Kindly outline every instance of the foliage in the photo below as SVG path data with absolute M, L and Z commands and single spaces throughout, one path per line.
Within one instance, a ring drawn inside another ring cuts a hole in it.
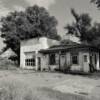
M 10 48 L 18 55 L 18 59 L 19 58 L 20 50 L 20 41 L 22 40 L 38 37 L 45 36 L 49 38 L 55 39 L 59 39 L 60 38 L 58 34 L 57 33 L 56 27 L 57 25 L 57 21 L 54 16 L 50 16 L 46 9 L 42 7 L 39 7 L 36 5 L 32 7 L 28 7 L 25 11 L 17 12 L 17 11 L 9 13 L 7 16 L 2 18 L 1 21 L 2 26 L 1 29 L 1 37 L 4 38 L 4 42 L 6 45 L 5 49 Z
M 97 5 L 97 8 L 100 8 L 100 0 L 91 0 L 91 2 Z
M 69 24 L 64 28 L 68 30 L 67 34 L 72 34 L 80 38 L 81 41 L 86 43 L 89 44 L 99 45 L 100 43 L 98 40 L 99 40 L 100 36 L 100 24 L 98 23 L 96 23 L 92 24 L 92 21 L 90 16 L 86 13 L 81 14 L 77 14 L 75 10 L 73 9 L 71 9 L 71 12 L 74 18 L 75 18 L 75 22 L 73 22 L 70 26 Z M 96 41 L 98 42 L 93 42 Z
M 12 61 L 8 59 L 2 58 L 0 58 L 0 70 L 16 70 L 17 68 L 15 67 L 18 67 L 17 64 Z
M 100 39 L 100 23 L 95 23 L 95 25 L 93 29 L 93 32 L 94 30 L 97 36 L 95 37 L 97 37 L 93 42 L 95 45 L 100 46 L 100 41 L 99 43 Z M 98 7 L 96 8 L 100 8 L 100 0 L 91 0 L 91 3 L 93 3 Z

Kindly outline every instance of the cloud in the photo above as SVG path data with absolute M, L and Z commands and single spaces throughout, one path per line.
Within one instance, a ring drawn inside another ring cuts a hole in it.
M 0 18 L 3 16 L 5 16 L 10 12 L 15 10 L 19 11 L 25 9 L 26 6 L 27 8 L 28 4 L 25 0 L 0 0 Z
M 47 9 L 49 9 L 50 6 L 54 4 L 55 4 L 55 0 L 26 0 L 31 6 L 35 4 L 37 4 L 37 5 L 45 7 Z
M 0 0 L 0 17 L 3 16 L 7 15 L 8 13 L 8 12 L 12 11 L 17 10 L 17 11 L 24 10 L 26 7 L 35 5 L 36 4 L 40 6 L 42 6 L 46 8 L 46 10 L 47 8 L 48 10 L 51 5 L 55 4 L 55 0 Z
M 22 11 L 26 9 L 24 7 L 15 5 L 14 8 L 14 9 L 18 11 Z
M 0 3 L 3 7 L 8 9 L 11 10 L 16 6 L 27 7 L 28 6 L 28 2 L 27 4 L 26 0 L 0 0 Z
M 0 17 L 3 16 L 7 15 L 9 11 L 8 9 L 3 6 L 1 0 L 0 2 Z

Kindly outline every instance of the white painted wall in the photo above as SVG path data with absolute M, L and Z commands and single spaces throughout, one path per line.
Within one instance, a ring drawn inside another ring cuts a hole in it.
M 97 62 L 96 66 L 97 70 L 100 70 L 100 62 L 99 57 L 100 59 L 99 54 L 100 53 L 95 54 L 97 55 Z
M 42 49 L 46 49 L 50 47 L 52 45 L 54 45 L 52 41 L 58 42 L 59 44 L 59 42 L 55 40 L 49 39 L 50 42 L 51 40 L 51 44 L 49 46 L 48 40 L 48 38 L 44 37 L 40 37 L 42 38 L 37 38 L 24 41 L 21 42 L 20 51 L 20 67 L 26 69 L 33 69 L 33 67 L 26 67 L 25 64 L 25 53 L 28 52 L 34 52 L 35 50 L 36 58 L 36 65 L 35 69 L 37 70 L 38 69 L 37 66 L 38 68 L 37 62 L 38 64 L 37 58 L 39 54 L 38 55 L 38 51 L 40 51 Z M 40 61 L 45 63 L 41 66 L 45 66 L 46 61 L 45 60 L 48 60 L 46 59 L 45 58 L 44 56 L 42 60 L 44 61 L 42 61 Z M 40 56 L 42 56 L 41 54 Z

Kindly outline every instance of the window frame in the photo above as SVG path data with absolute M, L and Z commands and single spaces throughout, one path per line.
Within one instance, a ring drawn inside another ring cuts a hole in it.
M 56 65 L 56 54 L 54 53 L 50 54 L 49 55 L 49 65 Z M 53 58 L 53 56 L 54 56 L 54 57 Z
M 88 56 L 86 55 L 82 56 L 84 57 L 84 62 L 88 62 Z
M 25 66 L 29 67 L 33 67 L 36 66 L 36 52 L 34 51 L 32 52 L 24 52 L 25 56 Z
M 73 53 L 75 54 L 71 54 L 71 61 L 73 65 L 79 65 L 79 53 Z M 75 60 L 73 60 L 73 57 L 77 57 L 76 63 L 75 64 Z
M 29 67 L 33 66 L 32 67 L 36 66 L 36 59 L 34 58 L 26 58 L 25 61 L 25 66 L 31 66 Z

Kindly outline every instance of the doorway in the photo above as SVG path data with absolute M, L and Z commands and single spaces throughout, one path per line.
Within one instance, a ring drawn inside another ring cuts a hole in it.
M 38 69 L 40 72 L 41 68 L 41 57 L 38 57 Z
M 82 63 L 83 61 L 82 71 L 87 72 L 91 71 L 90 70 L 89 65 L 89 55 L 87 54 L 83 54 L 83 59 Z
M 66 67 L 66 55 L 60 55 L 60 68 L 63 69 Z

